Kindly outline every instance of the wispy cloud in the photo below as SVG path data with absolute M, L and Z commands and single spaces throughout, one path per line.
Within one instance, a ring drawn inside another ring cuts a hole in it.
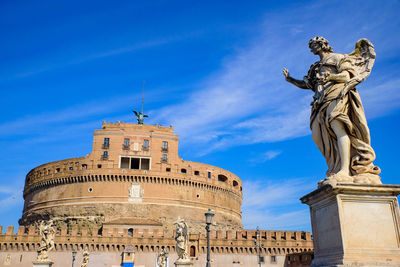
M 249 161 L 257 163 L 262 163 L 271 160 L 275 158 L 283 152 L 279 150 L 270 150 L 272 151 L 267 151 L 258 156 L 254 158 L 249 159 Z
M 248 181 L 244 182 L 244 196 L 242 210 L 243 216 L 243 223 L 246 228 L 253 228 L 259 226 L 265 229 L 281 229 L 283 224 L 288 229 L 303 229 L 309 226 L 309 216 L 307 206 L 300 204 L 299 198 L 310 191 L 315 188 L 315 182 L 309 182 L 308 179 L 290 179 L 278 182 L 256 181 Z

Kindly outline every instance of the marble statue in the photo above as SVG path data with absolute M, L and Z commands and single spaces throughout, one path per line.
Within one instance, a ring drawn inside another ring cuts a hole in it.
M 178 262 L 183 262 L 190 261 L 188 251 L 188 244 L 189 236 L 187 223 L 182 219 L 178 218 L 178 220 L 173 224 L 176 225 L 176 238 L 175 236 L 176 244 L 176 251 L 178 255 L 177 263 Z
M 81 267 L 86 267 L 89 262 L 89 253 L 87 249 L 86 248 L 83 252 L 83 259 Z
M 41 244 L 37 252 L 38 252 L 37 258 L 36 261 L 39 262 L 45 262 L 49 261 L 48 256 L 48 252 L 52 250 L 54 247 L 54 239 L 55 231 L 53 226 L 53 222 L 54 221 L 51 220 L 47 221 L 40 221 L 39 226 L 39 230 L 41 237 Z
M 163 248 L 159 254 L 158 253 L 157 259 L 157 263 L 158 267 L 166 267 L 166 263 L 168 256 L 168 252 Z
M 360 97 L 355 87 L 369 76 L 375 60 L 375 52 L 374 47 L 368 39 L 360 39 L 356 44 L 355 50 L 349 54 L 343 54 L 333 53 L 333 49 L 324 37 L 315 37 L 309 41 L 309 47 L 312 53 L 319 56 L 320 60 L 311 65 L 307 75 L 301 80 L 293 79 L 286 68 L 283 71 L 286 81 L 302 89 L 308 89 L 314 92 L 310 122 L 313 140 L 325 158 L 328 166 L 327 178 L 319 184 L 335 184 L 339 182 L 373 184 L 381 184 L 379 175 L 381 170 L 373 164 L 375 153 L 371 146 L 369 130 Z

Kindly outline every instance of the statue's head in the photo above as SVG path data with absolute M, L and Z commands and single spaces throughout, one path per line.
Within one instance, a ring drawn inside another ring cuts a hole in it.
M 333 49 L 329 44 L 328 40 L 323 37 L 317 36 L 309 40 L 309 47 L 314 54 L 316 51 L 316 50 L 320 49 L 325 52 L 333 52 Z

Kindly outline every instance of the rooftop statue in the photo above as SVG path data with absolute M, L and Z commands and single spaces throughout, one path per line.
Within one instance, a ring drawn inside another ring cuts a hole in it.
M 133 112 L 136 116 L 138 123 L 139 124 L 144 124 L 144 118 L 147 117 L 148 117 L 148 115 L 144 115 L 143 112 L 143 111 L 138 112 L 134 110 L 133 111 Z
M 176 251 L 178 255 L 178 258 L 176 262 L 188 262 L 190 261 L 189 257 L 188 248 L 188 242 L 189 238 L 188 227 L 187 223 L 182 219 L 178 218 L 178 220 L 173 224 L 176 225 L 176 238 L 175 236 L 176 244 Z
M 321 184 L 334 184 L 338 182 L 376 184 L 381 184 L 379 175 L 381 171 L 378 167 L 373 165 L 375 154 L 371 146 L 369 130 L 360 97 L 355 87 L 369 76 L 375 60 L 375 52 L 374 47 L 368 39 L 361 39 L 356 43 L 355 50 L 349 54 L 343 54 L 333 53 L 333 49 L 324 37 L 315 37 L 309 41 L 309 46 L 312 53 L 319 56 L 320 60 L 311 65 L 307 75 L 301 81 L 291 77 L 287 69 L 282 70 L 285 80 L 302 89 L 308 89 L 314 92 L 310 122 L 313 140 L 325 158 L 328 166 L 327 177 Z
M 46 222 L 44 221 L 40 221 L 39 227 L 39 231 L 41 236 L 41 244 L 37 252 L 39 252 L 38 253 L 36 261 L 39 262 L 45 262 L 49 261 L 48 256 L 48 252 L 52 250 L 54 247 L 54 238 L 55 232 L 53 226 L 53 222 L 54 221 L 50 220 Z

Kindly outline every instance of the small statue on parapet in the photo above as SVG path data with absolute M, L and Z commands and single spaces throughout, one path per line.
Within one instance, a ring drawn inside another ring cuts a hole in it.
M 87 247 L 83 252 L 83 259 L 81 267 L 86 267 L 89 262 L 89 253 L 87 249 Z
M 173 224 L 176 225 L 176 238 L 175 236 L 176 244 L 176 251 L 178 255 L 178 258 L 176 262 L 182 263 L 185 262 L 190 262 L 188 250 L 188 243 L 189 239 L 188 226 L 186 222 L 182 219 L 178 217 L 178 220 Z
M 158 255 L 157 258 L 157 263 L 158 267 L 166 267 L 166 264 L 168 256 L 168 253 L 163 247 L 161 251 Z
M 49 261 L 48 256 L 48 252 L 54 249 L 54 240 L 55 232 L 53 223 L 52 219 L 48 221 L 40 221 L 39 226 L 39 232 L 41 236 L 41 244 L 37 252 L 38 253 L 36 261 L 39 262 L 45 262 Z

